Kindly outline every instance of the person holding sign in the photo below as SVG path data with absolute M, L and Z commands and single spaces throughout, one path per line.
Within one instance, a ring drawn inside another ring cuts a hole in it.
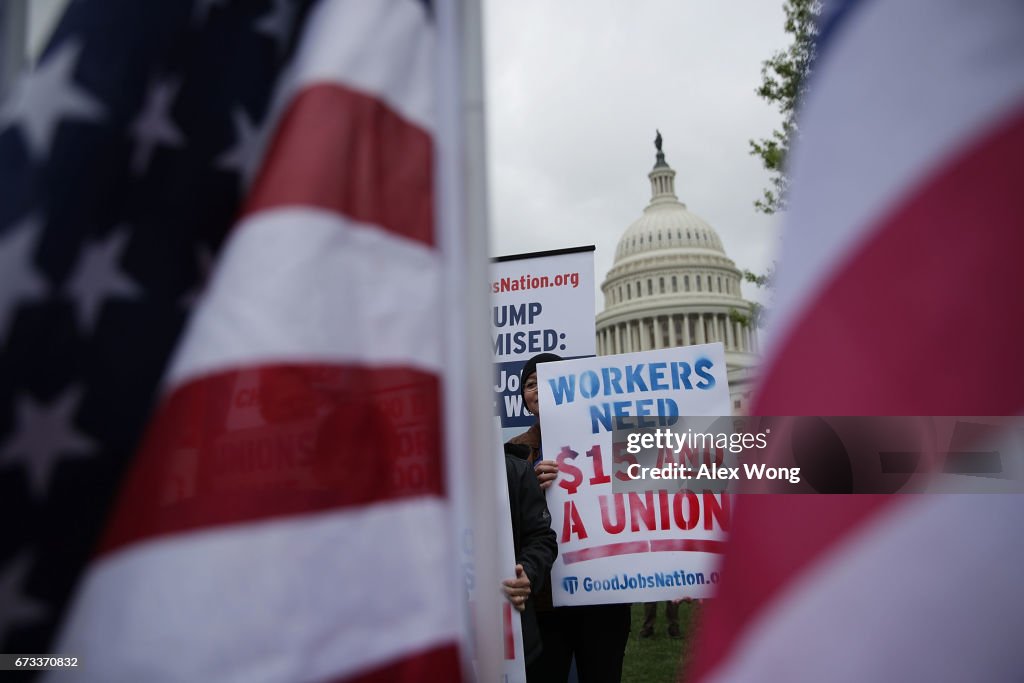
M 549 577 L 545 577 L 544 589 L 536 594 L 537 617 L 543 648 L 540 657 L 526 669 L 529 681 L 563 683 L 567 680 L 571 662 L 575 658 L 580 683 L 615 683 L 621 680 L 622 665 L 630 628 L 630 604 L 606 604 L 553 608 Z M 537 419 L 530 429 L 506 443 L 506 452 L 515 454 L 532 464 L 540 487 L 547 490 L 558 477 L 558 464 L 552 460 L 542 460 L 542 440 L 536 368 L 538 364 L 563 360 L 557 354 L 543 353 L 529 359 L 521 371 L 520 384 L 524 405 Z
M 527 448 L 526 460 L 533 465 L 541 489 L 548 489 L 557 477 L 558 467 L 554 460 L 542 460 L 539 412 L 539 396 L 536 372 L 536 364 L 563 360 L 558 355 L 551 353 L 541 353 L 529 359 L 523 367 L 521 374 L 520 389 L 526 409 L 537 418 L 534 424 L 525 432 L 512 439 L 507 443 Z
M 523 460 L 506 454 L 505 460 L 516 566 L 516 577 L 502 581 L 503 593 L 515 609 L 521 613 L 524 660 L 528 667 L 541 654 L 542 642 L 535 615 L 533 594 L 542 590 L 548 578 L 551 567 L 557 555 L 556 533 L 550 527 L 551 518 L 543 495 L 529 465 Z

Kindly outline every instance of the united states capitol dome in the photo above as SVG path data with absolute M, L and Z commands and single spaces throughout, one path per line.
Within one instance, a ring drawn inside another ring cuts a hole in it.
M 756 327 L 751 324 L 753 305 L 741 296 L 742 273 L 727 255 L 719 235 L 706 221 L 688 209 L 675 193 L 675 171 L 666 163 L 660 132 L 654 142 L 657 150 L 655 165 L 648 175 L 651 187 L 651 198 L 641 215 L 623 233 L 617 245 L 613 264 L 601 286 L 605 307 L 596 317 L 597 349 L 600 355 L 626 353 L 721 341 L 724 347 L 734 411 L 745 411 L 757 360 L 758 342 Z
M 665 161 L 663 152 L 659 151 L 655 167 L 650 174 L 652 189 L 652 199 L 639 218 L 630 225 L 619 241 L 615 255 L 616 262 L 632 256 L 658 250 L 678 248 L 711 250 L 724 254 L 724 249 L 718 235 L 708 223 L 688 209 L 676 196 L 674 190 L 674 172 Z

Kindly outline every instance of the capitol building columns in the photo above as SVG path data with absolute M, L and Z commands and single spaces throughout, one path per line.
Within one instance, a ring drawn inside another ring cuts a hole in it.
M 728 313 L 716 312 L 698 312 L 694 313 L 661 313 L 636 317 L 631 319 L 603 325 L 597 330 L 597 350 L 600 355 L 626 353 L 686 345 L 722 342 L 727 352 L 750 354 L 756 353 L 751 332 L 743 323 L 732 319 Z
M 739 316 L 750 318 L 754 306 L 741 296 L 742 274 L 725 252 L 719 236 L 712 227 L 686 207 L 675 194 L 675 171 L 666 163 L 664 154 L 659 146 L 654 167 L 648 175 L 651 187 L 651 199 L 641 216 L 626 229 L 618 243 L 613 264 L 601 286 L 604 296 L 604 307 L 596 318 L 597 350 L 601 356 L 721 341 L 724 346 L 734 412 L 746 412 L 757 361 L 757 330 L 740 320 Z
M 642 351 L 685 345 L 721 342 L 727 351 L 742 353 L 754 353 L 751 331 L 742 322 L 733 319 L 728 312 L 701 311 L 692 313 L 674 313 L 662 312 L 639 315 L 628 319 L 603 323 L 597 332 L 597 346 L 599 354 L 604 355 Z

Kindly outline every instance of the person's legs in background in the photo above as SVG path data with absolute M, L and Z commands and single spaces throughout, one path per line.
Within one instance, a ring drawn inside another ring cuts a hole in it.
M 676 639 L 681 638 L 681 633 L 679 625 L 679 603 L 675 603 L 671 601 L 666 601 L 666 616 L 668 624 L 668 635 L 672 638 Z
M 656 620 L 657 610 L 657 602 L 644 603 L 644 619 L 642 627 L 639 634 L 640 638 L 650 638 L 654 636 L 654 628 Z

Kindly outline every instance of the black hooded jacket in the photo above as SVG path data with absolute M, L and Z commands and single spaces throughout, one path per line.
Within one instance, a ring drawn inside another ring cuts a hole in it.
M 531 598 L 526 601 L 522 621 L 525 661 L 530 662 L 541 653 L 541 641 L 534 611 L 534 597 L 542 590 L 557 554 L 556 534 L 550 527 L 551 519 L 544 496 L 530 465 L 517 450 L 506 447 L 505 459 L 516 562 L 522 565 L 531 585 Z

